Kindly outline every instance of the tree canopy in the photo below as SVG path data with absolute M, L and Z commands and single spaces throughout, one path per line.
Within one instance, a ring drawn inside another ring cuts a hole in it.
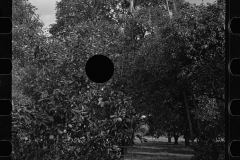
M 144 129 L 143 124 L 148 124 L 150 132 L 158 132 L 171 134 L 177 138 L 183 134 L 185 140 L 198 138 L 199 142 L 196 148 L 196 159 L 204 155 L 204 151 L 197 150 L 197 148 L 209 147 L 208 142 L 212 143 L 224 137 L 224 70 L 225 52 L 224 48 L 225 12 L 224 3 L 216 2 L 212 4 L 196 6 L 180 0 L 174 1 L 172 9 L 165 1 L 135 1 L 133 10 L 128 9 L 131 5 L 123 1 L 106 1 L 86 0 L 78 1 L 62 0 L 56 3 L 56 23 L 51 25 L 50 32 L 51 36 L 47 37 L 43 34 L 42 28 L 43 24 L 35 13 L 35 8 L 27 0 L 23 1 L 14 0 L 13 5 L 13 80 L 13 100 L 14 104 L 13 115 L 13 158 L 32 159 L 92 159 L 120 159 L 119 144 L 128 144 L 133 138 L 135 133 Z M 105 55 L 113 61 L 115 70 L 112 79 L 104 83 L 94 83 L 88 79 L 84 69 L 86 63 L 89 58 L 97 54 Z M 146 115 L 146 119 L 141 119 L 142 115 Z M 169 14 L 170 9 L 173 14 Z

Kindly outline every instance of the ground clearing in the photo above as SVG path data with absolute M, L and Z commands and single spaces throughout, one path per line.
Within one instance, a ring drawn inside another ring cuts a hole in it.
M 132 149 L 128 147 L 128 153 L 125 157 L 125 160 L 131 160 L 131 156 L 133 160 L 189 160 L 193 155 L 193 151 L 189 148 L 184 146 L 184 140 L 183 138 L 179 138 L 179 144 L 174 146 L 174 142 L 170 143 L 167 142 L 167 138 L 163 137 L 161 137 L 158 139 L 153 138 L 149 137 L 145 137 L 149 140 L 148 141 L 147 143 L 142 143 L 137 139 L 135 140 L 135 144 Z

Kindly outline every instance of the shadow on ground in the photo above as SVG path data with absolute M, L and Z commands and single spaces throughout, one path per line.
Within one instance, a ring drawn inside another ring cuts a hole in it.
M 146 143 L 142 143 L 138 140 L 136 140 L 134 141 L 135 145 L 132 147 L 134 148 L 128 147 L 128 152 L 125 156 L 125 160 L 130 160 L 132 156 L 132 160 L 189 160 L 193 155 L 193 151 L 189 148 L 184 146 L 184 140 L 182 139 L 181 138 L 178 145 L 173 144 L 173 142 L 171 143 L 166 142 L 167 140 L 166 138 L 162 137 L 158 139 L 153 139 L 147 138 L 150 140 Z

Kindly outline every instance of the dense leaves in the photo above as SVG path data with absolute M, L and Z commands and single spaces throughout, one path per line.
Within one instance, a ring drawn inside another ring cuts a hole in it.
M 42 24 L 35 16 L 34 9 L 27 1 L 14 1 L 13 17 L 15 26 L 13 37 L 14 48 L 13 93 L 14 108 L 13 113 L 13 159 L 120 159 L 120 150 L 119 145 L 129 145 L 135 136 L 144 141 L 143 137 L 149 129 L 151 135 L 174 135 L 176 145 L 178 136 L 184 135 L 186 141 L 198 138 L 198 144 L 195 148 L 195 158 L 200 159 L 209 154 L 208 158 L 218 156 L 222 150 L 221 147 L 213 147 L 224 135 L 224 77 L 224 4 L 218 3 L 195 6 L 178 0 L 176 12 L 170 17 L 164 1 L 136 1 L 134 13 L 129 14 L 122 1 L 74 1 L 62 0 L 56 4 L 56 23 L 51 26 L 50 30 L 51 36 L 47 37 L 40 33 Z M 90 81 L 85 74 L 84 69 L 87 59 L 96 54 L 102 54 L 107 56 L 114 62 L 115 70 L 113 78 L 108 82 L 101 84 L 96 84 Z M 23 12 L 17 11 L 20 6 Z M 20 41 L 21 37 L 27 41 Z M 147 116 L 144 120 L 141 115 Z

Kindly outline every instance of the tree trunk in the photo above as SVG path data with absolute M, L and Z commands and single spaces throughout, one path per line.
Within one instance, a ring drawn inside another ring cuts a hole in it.
M 191 141 L 194 142 L 193 135 L 192 123 L 191 120 L 189 111 L 187 99 L 185 91 L 183 91 L 184 98 L 186 110 L 188 122 L 189 123 L 190 135 Z
M 178 144 L 178 140 L 179 136 L 174 136 L 174 144 L 178 145 L 176 144 Z
M 132 14 L 133 14 L 134 6 L 134 0 L 130 0 L 129 12 Z
M 177 145 L 178 144 L 178 140 L 179 136 L 178 134 L 174 132 L 174 136 L 173 134 L 174 138 L 174 144 Z
M 168 143 L 171 143 L 171 138 L 172 138 L 170 134 L 166 135 L 168 136 Z
M 195 112 L 196 117 L 197 121 L 198 135 L 197 137 L 198 141 L 201 141 L 201 136 L 202 130 L 200 125 L 200 121 L 198 115 L 199 114 Z M 194 91 L 191 91 L 193 104 L 194 105 L 194 109 L 197 109 L 197 107 L 195 99 L 193 92 Z
M 128 149 L 126 145 L 124 148 L 124 154 L 128 153 L 127 152 L 127 148 Z
M 202 130 L 200 124 L 199 117 L 198 119 L 198 114 L 196 112 L 197 125 L 198 131 L 198 135 L 197 138 L 199 142 L 201 139 Z M 195 109 L 197 107 L 196 104 L 195 99 L 193 99 L 193 104 Z M 193 96 L 193 98 L 194 98 L 194 97 Z
M 185 147 L 189 146 L 189 138 L 187 137 L 185 137 Z
M 168 2 L 168 0 L 166 0 L 166 6 L 170 17 L 170 12 Z
M 177 12 L 176 1 L 177 0 L 173 0 L 174 11 Z
M 171 143 L 171 137 L 168 137 L 168 142 Z
M 184 125 L 184 135 L 185 143 L 185 147 L 189 146 L 189 130 L 188 132 L 187 127 L 188 126 Z
M 124 146 L 125 148 L 125 144 L 124 140 L 122 140 L 121 145 L 122 146 L 121 149 L 121 158 L 124 158 L 125 150 Z

